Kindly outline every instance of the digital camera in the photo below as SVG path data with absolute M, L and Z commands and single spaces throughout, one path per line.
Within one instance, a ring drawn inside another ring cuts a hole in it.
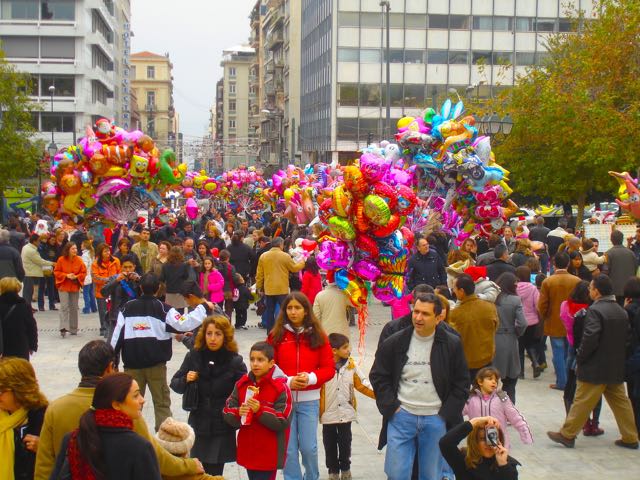
M 489 426 L 485 428 L 485 438 L 487 445 L 489 445 L 493 447 L 497 447 L 499 444 L 499 435 L 497 427 Z

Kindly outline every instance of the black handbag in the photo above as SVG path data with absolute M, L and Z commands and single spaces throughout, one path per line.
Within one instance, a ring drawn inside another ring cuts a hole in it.
M 198 385 L 196 381 L 187 383 L 186 389 L 183 395 L 182 400 L 182 406 L 183 410 L 190 412 L 198 409 L 199 395 Z

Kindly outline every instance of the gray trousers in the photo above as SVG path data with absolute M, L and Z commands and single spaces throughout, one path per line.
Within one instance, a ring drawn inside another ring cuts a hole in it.
M 60 330 L 66 330 L 74 334 L 77 333 L 78 327 L 78 314 L 79 292 L 69 292 L 59 291 L 60 301 Z
M 39 285 L 39 277 L 28 277 L 28 276 L 24 278 L 23 285 L 22 295 L 28 305 L 30 306 L 33 298 L 34 287 Z

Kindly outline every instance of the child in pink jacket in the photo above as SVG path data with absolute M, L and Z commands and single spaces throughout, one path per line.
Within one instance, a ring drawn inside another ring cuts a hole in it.
M 203 262 L 203 270 L 199 275 L 199 283 L 203 293 L 204 293 L 206 299 L 219 305 L 224 302 L 224 295 L 223 291 L 224 283 L 224 279 L 222 275 L 215 267 L 214 260 L 210 257 L 206 257 Z
M 462 413 L 470 419 L 485 416 L 492 416 L 498 420 L 505 437 L 505 448 L 510 451 L 510 441 L 507 429 L 507 422 L 520 433 L 521 441 L 525 444 L 532 444 L 533 440 L 530 428 L 524 417 L 513 404 L 505 392 L 497 390 L 500 375 L 496 368 L 486 367 L 479 370 L 474 381 L 474 387 Z

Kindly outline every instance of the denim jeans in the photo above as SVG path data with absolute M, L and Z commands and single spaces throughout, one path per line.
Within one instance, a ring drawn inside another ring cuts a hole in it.
M 317 434 L 317 430 L 319 417 L 319 400 L 311 400 L 313 401 L 294 402 L 291 417 L 291 421 L 289 442 L 287 448 L 287 457 L 283 472 L 285 480 L 318 480 L 319 476 Z M 299 460 L 300 454 L 305 471 L 304 476 L 302 473 Z
M 284 299 L 287 295 L 265 295 L 265 300 L 266 308 L 264 322 L 268 334 L 274 326 L 275 318 L 278 316 L 281 304 Z
M 568 344 L 566 337 L 550 337 L 553 359 L 553 363 L 556 376 L 556 386 L 560 389 L 564 389 L 567 379 L 567 366 Z
M 107 317 L 108 313 L 107 304 L 107 298 L 96 298 L 98 310 L 100 325 L 100 334 L 106 337 L 109 329 L 108 319 Z
M 446 432 L 446 426 L 444 420 L 439 415 L 421 416 L 414 415 L 401 408 L 388 422 L 387 439 L 387 449 L 384 470 L 389 480 L 406 480 L 411 478 L 413 462 L 417 447 L 418 457 L 418 480 L 438 480 L 442 478 L 445 461 L 440 452 L 439 445 L 439 440 Z
M 94 286 L 92 282 L 91 284 L 83 286 L 83 293 L 84 307 L 82 311 L 84 314 L 93 313 L 97 312 L 96 297 L 95 299 Z

